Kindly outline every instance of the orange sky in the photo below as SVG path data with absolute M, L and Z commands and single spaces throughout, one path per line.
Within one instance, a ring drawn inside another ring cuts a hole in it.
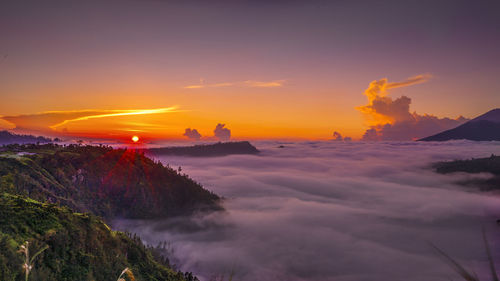
M 224 123 L 232 132 L 233 139 L 331 139 L 334 131 L 340 132 L 344 136 L 359 139 L 368 126 L 393 121 L 360 106 L 374 99 L 378 92 L 373 92 L 372 85 L 377 85 L 375 80 L 364 91 L 360 91 L 355 98 L 350 100 L 342 98 L 346 95 L 324 93 L 319 103 L 318 96 L 311 94 L 310 98 L 305 98 L 294 91 L 293 81 L 281 80 L 270 81 L 248 81 L 217 83 L 210 84 L 204 81 L 182 87 L 177 91 L 183 94 L 163 95 L 172 97 L 177 103 L 162 107 L 145 108 L 138 106 L 157 104 L 156 100 L 166 100 L 153 93 L 136 97 L 138 102 L 133 102 L 133 96 L 120 97 L 107 94 L 107 100 L 111 99 L 113 103 L 122 106 L 111 109 L 80 109 L 37 112 L 39 113 L 4 115 L 0 126 L 9 129 L 15 128 L 18 132 L 71 137 L 88 137 L 112 139 L 129 139 L 132 135 L 137 135 L 144 139 L 184 139 L 183 134 L 186 128 L 197 129 L 205 140 L 213 139 L 213 131 L 217 123 Z M 380 89 L 382 97 L 387 95 L 389 89 L 406 87 L 427 82 L 431 77 L 428 73 L 400 82 L 389 82 Z M 68 101 L 64 100 L 59 107 L 64 107 Z M 126 104 L 135 104 L 139 107 L 132 108 Z M 78 100 L 82 97 L 77 95 L 71 101 Z M 107 101 L 101 97 L 96 103 Z M 322 89 L 317 89 L 317 93 L 322 93 Z M 364 117 L 359 111 L 364 112 Z
M 391 1 L 272 1 L 104 1 L 90 0 L 74 2 L 25 0 L 5 3 L 0 10 L 0 117 L 0 128 L 57 136 L 90 136 L 108 138 L 123 138 L 136 134 L 148 138 L 182 139 L 185 128 L 197 129 L 204 138 L 211 138 L 218 122 L 226 125 L 234 139 L 331 139 L 334 131 L 358 140 L 367 129 L 385 122 L 425 119 L 427 114 L 441 118 L 474 117 L 500 105 L 499 54 L 500 6 L 493 1 L 470 4 L 467 0 L 452 4 Z M 367 99 L 366 91 L 373 81 L 386 84 L 375 99 Z M 383 116 L 374 101 L 399 112 Z M 430 75 L 418 84 L 411 82 L 419 75 Z M 160 110 L 134 115 L 128 113 L 143 110 Z M 409 99 L 397 99 L 404 94 Z
M 211 112 L 191 106 L 192 107 L 178 105 L 171 108 L 162 108 L 136 109 L 137 114 L 129 115 L 131 110 L 94 110 L 45 112 L 23 115 L 3 116 L 8 122 L 1 122 L 0 127 L 13 128 L 15 123 L 18 127 L 17 131 L 56 135 L 88 136 L 110 138 L 121 138 L 130 135 L 137 135 L 150 138 L 182 139 L 185 128 L 197 129 L 203 137 L 212 137 L 216 123 L 224 123 L 232 132 L 233 138 L 240 139 L 250 138 L 317 139 L 327 139 L 331 137 L 333 130 L 328 118 L 322 120 L 321 116 L 327 116 L 331 108 L 312 108 L 305 105 L 301 108 L 297 107 L 288 108 L 284 106 L 279 111 L 270 105 L 260 105 L 254 101 L 244 101 L 247 106 Z M 337 123 L 335 130 L 354 133 L 359 130 L 355 123 L 355 130 L 352 129 L 352 120 L 346 120 L 344 124 Z M 224 106 L 215 103 L 214 107 Z M 352 107 L 349 111 L 356 111 Z M 323 121 L 319 124 L 317 120 Z

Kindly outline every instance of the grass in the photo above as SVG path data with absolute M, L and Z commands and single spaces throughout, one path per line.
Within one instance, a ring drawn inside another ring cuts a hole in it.
M 470 281 L 481 281 L 477 275 L 474 271 L 469 271 L 457 261 L 451 257 L 432 243 L 430 243 L 431 246 L 441 258 L 453 268 L 455 272 L 461 276 L 463 280 Z M 488 260 L 491 277 L 491 281 L 499 281 L 498 275 L 495 267 L 494 260 L 491 253 L 491 250 L 484 228 L 482 228 L 482 234 Z
M 20 246 L 20 248 L 19 252 L 23 253 L 24 255 L 25 261 L 22 267 L 25 273 L 25 280 L 28 281 L 30 273 L 33 268 L 34 262 L 36 257 L 49 248 L 49 246 L 45 246 L 39 250 L 30 258 L 29 249 L 29 243 L 27 240 L 25 243 Z
M 125 277 L 126 277 L 130 280 L 128 281 L 135 281 L 135 278 L 131 270 L 127 267 L 122 271 L 117 280 L 118 281 L 126 281 Z

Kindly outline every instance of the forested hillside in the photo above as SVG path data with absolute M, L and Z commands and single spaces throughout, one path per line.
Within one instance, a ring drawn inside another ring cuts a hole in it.
M 87 146 L 73 145 L 63 146 L 52 144 L 43 145 L 11 145 L 0 148 L 0 191 L 27 196 L 33 199 L 67 206 L 77 211 L 87 211 L 103 217 L 150 218 L 189 214 L 199 210 L 216 210 L 220 209 L 218 196 L 208 191 L 185 175 L 171 168 L 153 160 L 133 150 L 119 149 L 103 146 Z
M 500 156 L 496 156 L 492 154 L 490 157 L 473 159 L 449 161 L 447 162 L 439 162 L 434 164 L 437 173 L 446 174 L 458 172 L 473 173 L 488 173 L 492 175 L 491 177 L 473 179 L 462 183 L 469 185 L 476 186 L 484 190 L 500 189 Z
M 191 273 L 183 273 L 172 270 L 167 259 L 154 249 L 143 245 L 138 237 L 111 230 L 99 216 L 110 219 L 115 217 L 136 218 L 152 218 L 188 215 L 198 211 L 220 210 L 219 197 L 178 171 L 146 157 L 138 151 L 99 146 L 41 144 L 0 146 L 0 281 L 24 280 L 29 272 L 29 280 L 59 281 L 72 280 L 117 280 L 124 268 L 129 268 L 135 279 L 124 276 L 126 280 L 184 280 L 188 281 L 197 280 Z M 32 258 L 39 251 L 43 251 L 30 263 L 25 260 L 27 248 Z
M 189 281 L 198 280 L 190 273 L 176 272 L 169 268 L 168 261 L 164 259 L 162 263 L 155 260 L 152 248 L 146 248 L 136 236 L 132 238 L 121 232 L 111 231 L 107 225 L 99 218 L 89 214 L 74 213 L 68 208 L 58 206 L 54 204 L 41 203 L 33 200 L 3 193 L 0 197 L 0 280 L 5 281 L 25 280 L 26 273 L 23 266 L 25 256 L 20 250 L 27 240 L 31 259 L 38 250 L 47 248 L 32 260 L 29 280 L 57 281 L 76 280 L 117 280 L 121 272 L 128 267 L 137 281 Z M 130 277 L 125 280 L 135 280 Z

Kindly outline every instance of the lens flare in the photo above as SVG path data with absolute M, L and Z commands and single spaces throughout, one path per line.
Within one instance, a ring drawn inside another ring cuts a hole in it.
M 139 137 L 138 136 L 134 136 L 131 138 L 133 142 L 138 142 L 139 141 Z

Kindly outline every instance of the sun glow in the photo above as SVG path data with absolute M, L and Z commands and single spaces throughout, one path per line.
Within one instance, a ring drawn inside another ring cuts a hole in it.
M 139 141 L 139 137 L 138 136 L 134 136 L 130 139 L 135 143 Z

